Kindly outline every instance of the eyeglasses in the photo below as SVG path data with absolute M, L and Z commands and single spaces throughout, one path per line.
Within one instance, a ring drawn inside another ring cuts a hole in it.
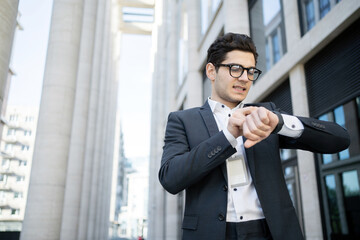
M 229 73 L 232 77 L 237 78 L 241 77 L 245 69 L 247 72 L 247 74 L 248 80 L 253 81 L 257 80 L 260 75 L 262 72 L 262 71 L 256 68 L 250 67 L 251 68 L 246 68 L 238 64 L 217 64 L 214 66 L 221 66 L 228 67 L 229 69 Z

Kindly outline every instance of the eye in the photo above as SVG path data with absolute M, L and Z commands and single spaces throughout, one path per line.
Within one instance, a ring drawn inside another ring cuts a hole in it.
M 232 65 L 231 70 L 231 71 L 236 72 L 242 72 L 243 70 L 243 68 L 239 65 Z
M 249 76 L 250 75 L 253 75 L 257 73 L 257 70 L 253 68 L 250 68 L 248 71 Z

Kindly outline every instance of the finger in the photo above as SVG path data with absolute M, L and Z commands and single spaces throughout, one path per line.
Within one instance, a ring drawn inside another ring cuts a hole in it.
M 251 123 L 247 121 L 245 121 L 243 125 L 243 136 L 250 140 L 251 140 L 255 141 L 260 139 L 262 138 L 259 134 L 259 133 L 252 132 L 250 129 L 250 125 Z
M 246 148 L 249 148 L 255 145 L 262 140 L 254 141 L 247 139 L 244 144 L 245 149 Z
M 235 110 L 235 114 L 240 114 L 246 116 L 250 114 L 255 111 L 257 111 L 258 107 L 244 107 L 246 108 L 241 108 L 236 111 Z
M 271 127 L 267 124 L 269 123 L 264 123 L 267 122 L 264 119 L 265 117 L 267 121 L 268 122 L 270 122 L 266 113 L 262 111 L 256 111 L 258 112 L 253 112 L 251 115 L 256 126 L 259 129 L 266 132 L 270 130 Z
M 261 127 L 259 128 L 256 123 L 254 119 L 254 114 L 252 114 L 247 116 L 245 121 L 246 123 L 247 128 L 250 132 L 250 133 L 255 135 L 259 137 L 265 137 L 266 135 L 266 131 L 264 131 Z M 266 126 L 265 128 L 267 129 L 270 128 Z M 259 123 L 262 125 L 265 125 L 261 123 Z
M 270 120 L 268 115 L 268 111 L 269 113 L 270 111 L 263 107 L 260 107 L 257 112 L 260 119 L 262 123 L 263 123 L 267 125 L 269 124 Z

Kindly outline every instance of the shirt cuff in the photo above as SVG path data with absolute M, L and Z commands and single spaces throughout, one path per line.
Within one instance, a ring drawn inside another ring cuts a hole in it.
M 234 149 L 235 147 L 236 149 L 237 143 L 237 141 L 235 137 L 229 132 L 227 128 L 226 127 L 223 131 L 224 134 L 227 139 Z
M 279 130 L 278 134 L 289 137 L 296 138 L 300 137 L 302 135 L 304 128 L 303 124 L 301 122 L 297 117 L 289 115 L 283 114 L 281 114 L 283 118 L 284 122 L 284 124 L 280 131 Z

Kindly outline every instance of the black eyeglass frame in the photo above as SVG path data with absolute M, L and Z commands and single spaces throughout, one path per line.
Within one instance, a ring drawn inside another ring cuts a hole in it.
M 222 66 L 227 67 L 229 68 L 229 72 L 230 76 L 235 77 L 233 78 L 237 78 L 241 77 L 244 72 L 245 69 L 249 74 L 249 70 L 253 69 L 259 72 L 258 77 L 257 75 L 256 79 L 250 79 L 248 75 L 248 80 L 250 81 L 254 81 L 258 79 L 262 72 L 262 71 L 258 69 L 253 67 L 247 68 L 246 68 L 239 64 L 215 64 L 216 67 Z M 240 75 L 236 77 L 231 74 L 231 68 L 234 66 L 238 66 L 243 69 L 242 70 Z

